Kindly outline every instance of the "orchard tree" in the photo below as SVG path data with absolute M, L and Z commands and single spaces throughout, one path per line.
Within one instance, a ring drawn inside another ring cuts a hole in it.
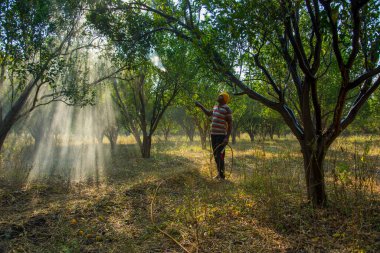
M 175 123 L 174 113 L 173 109 L 169 107 L 165 114 L 164 114 L 160 123 L 158 127 L 159 127 L 160 132 L 163 134 L 165 141 L 168 141 L 169 139 L 169 135 L 175 131 L 176 121 Z
M 192 80 L 191 66 L 191 62 L 184 60 L 187 50 L 183 45 L 177 44 L 173 40 L 170 46 L 162 46 L 155 48 L 156 55 L 153 56 L 145 55 L 146 59 L 135 62 L 133 67 L 127 71 L 125 76 L 121 76 L 119 80 L 115 79 L 114 84 L 114 88 L 115 98 L 130 131 L 134 136 L 141 149 L 142 157 L 149 159 L 152 142 L 152 138 L 164 114 L 168 108 L 173 103 L 181 88 Z M 142 140 L 140 134 L 140 133 L 142 133 Z
M 129 81 L 117 80 L 114 81 L 114 88 L 115 98 L 129 129 L 135 138 L 140 148 L 141 154 L 143 158 L 150 158 L 151 154 L 152 138 L 165 112 L 174 99 L 179 90 L 179 86 L 178 82 L 166 79 L 164 71 L 159 69 L 150 62 L 140 65 L 138 69 L 127 74 L 135 76 L 135 78 L 128 76 Z
M 188 138 L 190 142 L 193 142 L 196 128 L 193 117 L 187 112 L 185 108 L 182 104 L 177 102 L 177 106 L 173 108 L 173 117 L 176 122 L 183 130 Z
M 308 198 L 314 206 L 323 206 L 327 202 L 323 165 L 327 150 L 346 127 L 351 124 L 365 103 L 380 85 L 379 47 L 380 39 L 379 0 L 354 0 L 346 1 L 318 0 L 292 1 L 288 0 L 220 1 L 215 0 L 203 1 L 190 0 L 173 2 L 140 0 L 136 1 L 111 3 L 105 2 L 100 9 L 108 17 L 118 21 L 117 28 L 120 33 L 133 34 L 138 29 L 139 36 L 131 36 L 137 44 L 143 36 L 147 41 L 154 33 L 163 32 L 175 35 L 179 41 L 186 41 L 198 52 L 202 53 L 212 69 L 239 89 L 241 93 L 278 112 L 299 142 L 303 156 L 306 185 Z M 324 89 L 327 85 L 329 91 L 334 92 L 333 111 L 327 110 L 331 105 L 325 106 Z M 323 76 L 335 76 L 334 81 L 327 84 L 323 82 Z M 134 30 L 127 29 L 129 23 L 134 23 Z M 253 84 L 246 78 L 260 80 Z M 245 75 L 238 75 L 242 69 Z M 110 21 L 107 25 L 114 26 Z
M 83 6 L 81 1 L 59 1 L 37 0 L 33 1 L 19 0 L 12 1 L 8 0 L 0 2 L 0 151 L 10 130 L 18 120 L 27 115 L 37 107 L 56 101 L 62 101 L 68 104 L 86 105 L 92 102 L 94 94 L 91 88 L 85 84 L 87 70 L 77 65 L 78 59 L 84 56 L 80 51 L 91 45 L 92 39 L 88 42 L 86 38 L 78 38 L 83 31 Z
M 236 138 L 238 134 L 238 133 L 241 129 L 241 126 L 243 122 L 243 117 L 246 112 L 247 108 L 247 99 L 244 98 L 246 97 L 236 97 L 232 98 L 230 103 L 229 105 L 233 113 L 233 126 L 231 136 L 231 143 L 234 144 L 236 143 Z

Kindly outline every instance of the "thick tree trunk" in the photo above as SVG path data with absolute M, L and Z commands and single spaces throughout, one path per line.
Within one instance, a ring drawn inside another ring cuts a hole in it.
M 6 136 L 5 134 L 4 136 L 0 136 L 0 153 L 1 151 L 3 146 Z
M 321 144 L 317 144 L 317 142 L 314 146 L 303 143 L 301 144 L 304 162 L 304 167 L 306 183 L 308 200 L 316 207 L 324 207 L 327 203 L 327 199 L 325 187 L 324 172 L 323 165 L 325 157 L 325 147 Z
M 9 120 L 4 120 L 0 126 L 0 152 L 1 152 L 4 142 L 13 125 L 15 121 L 16 120 L 12 120 L 16 117 L 16 115 Z
M 150 158 L 151 146 L 151 141 L 152 139 L 150 135 L 143 135 L 143 141 L 141 149 L 141 153 L 143 158 Z
M 5 139 L 7 136 L 12 127 L 15 123 L 19 114 L 23 108 L 30 94 L 34 87 L 37 82 L 37 79 L 32 79 L 27 86 L 13 105 L 11 109 L 7 112 L 5 117 L 2 120 L 0 126 L 0 150 L 1 152 Z

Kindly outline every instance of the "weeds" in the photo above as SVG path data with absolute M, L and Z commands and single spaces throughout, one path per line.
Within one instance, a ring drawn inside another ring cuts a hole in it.
M 330 205 L 324 209 L 314 209 L 306 204 L 303 168 L 296 140 L 288 138 L 260 142 L 252 144 L 244 138 L 233 147 L 235 164 L 228 181 L 218 182 L 211 179 L 210 170 L 215 173 L 215 167 L 210 168 L 208 151 L 201 151 L 199 141 L 192 144 L 180 142 L 163 142 L 158 144 L 152 159 L 146 160 L 134 157 L 139 151 L 131 144 L 120 144 L 112 158 L 110 166 L 104 170 L 104 177 L 98 185 L 93 183 L 69 183 L 57 178 L 34 183 L 27 188 L 12 190 L 6 188 L 4 178 L 1 190 L 0 247 L 9 252 L 176 252 L 183 250 L 180 245 L 190 252 L 378 252 L 380 248 L 378 240 L 380 233 L 378 169 L 379 159 L 379 137 L 370 138 L 358 136 L 341 139 L 331 149 L 326 158 L 326 181 Z M 172 236 L 178 244 L 161 232 L 157 228 Z M 164 180 L 158 191 L 157 185 Z

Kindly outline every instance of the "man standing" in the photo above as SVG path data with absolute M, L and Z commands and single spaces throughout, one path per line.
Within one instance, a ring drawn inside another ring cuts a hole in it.
M 223 92 L 219 94 L 217 100 L 218 104 L 213 107 L 213 110 L 207 110 L 202 104 L 197 101 L 195 104 L 197 107 L 201 108 L 204 113 L 208 116 L 212 116 L 211 131 L 211 139 L 214 157 L 217 165 L 218 175 L 214 178 L 219 179 L 225 179 L 225 168 L 224 163 L 225 151 L 225 147 L 228 143 L 232 128 L 232 112 L 227 104 L 229 101 L 229 93 Z

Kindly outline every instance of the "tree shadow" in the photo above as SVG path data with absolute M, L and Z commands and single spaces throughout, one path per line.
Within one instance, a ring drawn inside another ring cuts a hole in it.
M 150 219 L 149 207 L 154 192 L 160 182 L 164 181 L 159 193 L 160 196 L 156 203 L 155 216 L 159 213 L 164 216 L 156 217 L 159 224 L 165 217 L 167 209 L 161 204 L 161 198 L 168 200 L 181 201 L 184 193 L 188 193 L 205 186 L 221 190 L 226 187 L 232 187 L 232 182 L 220 182 L 212 180 L 202 174 L 190 165 L 186 170 L 178 168 L 179 163 L 152 173 L 155 168 L 148 169 L 148 165 L 159 165 L 163 162 L 167 163 L 167 159 L 174 160 L 180 158 L 173 156 L 165 156 L 136 167 L 133 175 L 128 174 L 128 180 L 120 180 L 98 188 L 85 184 L 67 186 L 34 184 L 33 186 L 21 191 L 16 191 L 3 192 L 0 199 L 2 204 L 0 210 L 3 215 L 0 221 L 0 249 L 5 252 L 11 249 L 24 248 L 34 252 L 48 251 L 53 252 L 65 251 L 84 252 L 162 252 L 169 250 L 175 251 L 179 248 L 168 239 L 163 237 L 153 225 Z M 179 164 L 187 160 L 180 159 Z M 175 204 L 170 207 L 175 209 Z

